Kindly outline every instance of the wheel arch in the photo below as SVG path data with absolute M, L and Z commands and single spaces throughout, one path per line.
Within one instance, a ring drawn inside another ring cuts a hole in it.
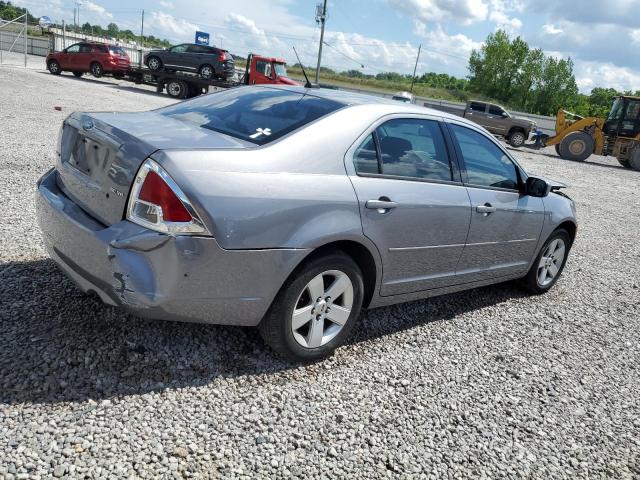
M 571 243 L 573 246 L 577 232 L 577 224 L 571 220 L 565 220 L 557 226 L 554 230 L 562 229 L 566 230 L 569 234 L 570 235 Z
M 512 134 L 516 132 L 520 132 L 524 134 L 526 137 L 526 130 L 524 127 L 520 126 L 512 126 L 509 130 L 507 134 L 507 136 L 511 136 Z
M 380 282 L 382 270 L 381 263 L 377 250 L 372 251 L 375 247 L 365 245 L 365 242 L 361 242 L 353 239 L 345 239 L 343 240 L 334 240 L 323 244 L 311 250 L 296 266 L 292 271 L 287 278 L 289 278 L 293 275 L 306 263 L 314 259 L 335 251 L 342 252 L 354 260 L 360 269 L 363 275 L 364 294 L 363 297 L 363 308 L 367 308 L 374 296 Z

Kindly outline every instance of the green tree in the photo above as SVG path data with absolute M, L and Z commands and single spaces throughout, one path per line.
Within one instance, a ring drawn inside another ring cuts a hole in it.
M 112 37 L 117 38 L 120 31 L 118 25 L 112 22 L 107 25 L 107 30 L 108 34 Z

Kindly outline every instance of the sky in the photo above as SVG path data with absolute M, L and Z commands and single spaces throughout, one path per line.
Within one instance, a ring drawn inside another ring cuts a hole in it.
M 466 77 L 469 53 L 481 46 L 487 35 L 500 27 L 513 35 L 521 35 L 531 46 L 541 48 L 549 55 L 574 59 L 577 84 L 584 94 L 596 86 L 611 87 L 621 90 L 640 90 L 640 0 L 585 0 L 579 1 L 537 0 L 329 0 L 322 65 L 340 70 L 355 69 L 372 74 L 384 71 L 412 73 L 420 44 L 422 48 L 417 70 L 419 74 L 429 71 Z M 211 43 L 243 56 L 250 52 L 282 57 L 292 64 L 296 62 L 291 46 L 295 46 L 304 65 L 316 65 L 320 30 L 315 20 L 316 0 L 81 0 L 80 21 L 104 25 L 112 21 L 137 33 L 140 29 L 141 11 L 145 11 L 144 31 L 175 43 L 192 42 L 196 29 L 211 33 Z M 46 15 L 57 21 L 72 22 L 75 0 L 13 0 L 14 4 L 28 8 L 34 16 Z

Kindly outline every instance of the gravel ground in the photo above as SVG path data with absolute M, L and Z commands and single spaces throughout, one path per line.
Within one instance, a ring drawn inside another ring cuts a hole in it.
M 46 256 L 34 217 L 34 183 L 54 161 L 54 145 L 60 121 L 73 110 L 142 110 L 169 104 L 169 98 L 131 88 L 114 81 L 55 77 L 39 71 L 0 67 L 0 196 L 3 208 L 0 224 L 0 478 L 47 478 L 54 477 L 133 478 L 364 478 L 381 477 L 424 478 L 640 478 L 640 334 L 639 173 L 621 169 L 613 159 L 593 158 L 585 165 L 562 161 L 550 153 L 515 153 L 528 170 L 570 183 L 569 194 L 576 200 L 581 223 L 576 244 L 560 283 L 546 296 L 530 297 L 512 285 L 502 285 L 366 312 L 354 338 L 331 359 L 309 366 L 292 365 L 274 357 L 254 330 L 142 320 L 83 296 Z

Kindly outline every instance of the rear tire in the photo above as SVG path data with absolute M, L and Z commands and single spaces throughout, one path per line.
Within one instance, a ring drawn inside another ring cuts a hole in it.
M 350 334 L 356 322 L 361 310 L 364 289 L 361 271 L 352 258 L 338 250 L 307 261 L 290 276 L 281 288 L 272 305 L 259 326 L 260 333 L 266 343 L 276 352 L 285 357 L 300 361 L 311 361 L 330 356 L 337 347 L 343 344 Z
M 524 145 L 524 144 L 526 140 L 524 132 L 517 130 L 519 131 L 515 131 L 510 134 L 507 140 L 509 144 L 513 147 L 518 148 Z
M 559 146 L 560 156 L 565 159 L 580 162 L 584 161 L 594 152 L 595 144 L 594 140 L 591 135 L 583 131 L 576 131 L 568 134 L 561 142 Z
M 522 280 L 524 285 L 531 293 L 538 294 L 543 294 L 550 290 L 558 280 L 562 273 L 566 263 L 571 246 L 571 238 L 568 232 L 563 229 L 556 229 L 549 237 L 541 249 L 527 274 Z
M 200 67 L 198 72 L 200 77 L 205 80 L 209 80 L 213 78 L 215 74 L 215 70 L 214 70 L 213 66 L 206 64 Z
M 50 60 L 47 66 L 47 67 L 51 74 L 58 75 L 60 75 L 62 72 L 61 66 L 57 60 Z
M 560 144 L 555 144 L 554 147 L 557 155 L 561 157 L 560 148 Z
M 101 64 L 97 62 L 93 62 L 90 66 L 90 70 L 93 76 L 97 78 L 99 78 L 103 76 L 104 72 L 104 70 Z
M 640 171 L 640 145 L 637 145 L 631 155 L 629 161 L 628 159 L 629 168 L 634 169 L 632 170 Z
M 79 72 L 75 71 L 77 72 L 73 72 L 73 75 L 77 78 L 79 78 L 83 76 L 83 72 Z
M 621 165 L 622 166 L 627 169 L 631 169 L 632 168 L 630 162 L 629 164 L 629 160 L 623 160 L 618 158 L 617 160 Z
M 187 83 L 181 80 L 170 80 L 166 85 L 166 91 L 169 96 L 176 99 L 183 99 L 187 96 L 189 89 Z
M 161 60 L 156 56 L 152 56 L 147 59 L 147 65 L 150 70 L 155 71 L 161 71 L 163 68 L 163 64 Z

